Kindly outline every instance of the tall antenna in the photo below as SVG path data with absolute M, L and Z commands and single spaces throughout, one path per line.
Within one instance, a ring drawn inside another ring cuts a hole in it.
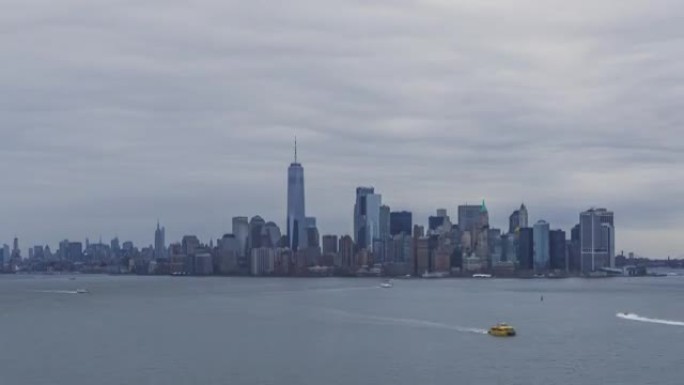
M 297 163 L 297 139 L 295 135 L 294 146 L 294 163 Z

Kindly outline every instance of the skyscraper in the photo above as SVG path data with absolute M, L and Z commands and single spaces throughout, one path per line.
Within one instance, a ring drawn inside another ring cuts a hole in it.
M 262 246 L 270 247 L 274 248 L 280 246 L 281 232 L 279 227 L 273 222 L 267 222 L 264 226 L 262 230 Z
M 480 214 L 482 206 L 478 205 L 459 205 L 458 208 L 458 224 L 461 231 L 466 232 L 471 232 L 479 227 L 480 221 Z
M 615 249 L 615 244 L 614 217 L 613 213 L 603 208 L 592 208 L 580 214 L 580 255 L 581 271 L 585 273 L 592 272 L 604 267 L 614 267 Z
M 295 139 L 294 158 L 294 162 L 289 165 L 288 172 L 287 221 L 287 228 L 288 246 L 295 251 L 301 248 L 305 248 L 307 236 L 304 222 L 306 218 L 305 210 L 304 170 L 297 158 L 297 144 Z
M 354 231 L 355 243 L 360 248 L 365 248 L 372 251 L 373 239 L 379 239 L 380 235 L 379 229 L 380 217 L 381 195 L 375 193 L 373 187 L 358 187 L 356 190 L 356 201 L 354 211 Z
M 263 247 L 263 243 L 264 238 L 262 235 L 265 225 L 266 224 L 263 218 L 257 215 L 250 219 L 249 226 L 248 250 Z M 251 256 L 251 250 L 249 253 Z
M 403 232 L 405 234 L 410 236 L 412 233 L 412 213 L 407 211 L 402 211 L 398 212 L 390 212 L 390 235 L 395 236 Z
M 528 218 L 528 211 L 525 205 L 526 204 L 521 204 L 521 206 L 519 210 L 519 225 L 521 228 L 530 226 L 529 225 Z
M 520 227 L 520 212 L 519 210 L 515 210 L 509 217 L 509 234 L 514 234 Z
M 249 236 L 249 221 L 247 217 L 242 216 L 232 217 L 232 232 L 235 237 L 238 244 L 239 254 L 237 255 L 241 258 L 246 258 L 247 241 Z
M 518 244 L 517 253 L 518 265 L 519 269 L 524 270 L 532 270 L 534 267 L 533 253 L 534 245 L 534 236 L 532 228 L 520 228 L 518 232 Z
M 160 226 L 159 220 L 155 232 L 155 240 L 154 253 L 155 259 L 162 259 L 166 258 L 165 239 L 165 228 Z
M 543 220 L 539 220 L 533 227 L 533 252 L 534 270 L 541 272 L 549 270 L 550 264 L 549 227 L 549 223 Z
M 567 270 L 568 265 L 567 262 L 567 250 L 566 233 L 562 230 L 558 229 L 549 232 L 550 250 L 550 266 L 552 270 Z
M 379 236 L 378 238 L 384 242 L 388 240 L 390 236 L 390 207 L 386 205 L 380 206 L 379 219 Z
M 335 235 L 324 235 L 322 238 L 322 249 L 323 254 L 337 254 L 338 250 L 338 237 Z

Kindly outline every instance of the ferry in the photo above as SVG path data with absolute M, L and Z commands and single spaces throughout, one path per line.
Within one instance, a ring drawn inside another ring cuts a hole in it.
M 473 274 L 472 278 L 492 278 L 492 275 L 490 274 Z
M 488 332 L 489 335 L 499 337 L 511 337 L 516 336 L 516 332 L 514 328 L 511 326 L 504 323 L 499 323 L 491 328 Z

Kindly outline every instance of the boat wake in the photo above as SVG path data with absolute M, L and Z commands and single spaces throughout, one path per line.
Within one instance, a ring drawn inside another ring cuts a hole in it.
M 675 326 L 684 326 L 684 322 L 680 321 L 669 320 L 649 318 L 641 316 L 637 314 L 631 313 L 617 313 L 616 316 L 623 319 L 634 321 L 652 323 L 668 325 Z
M 59 294 L 79 294 L 79 291 L 75 290 L 36 290 L 32 292 L 39 293 Z
M 441 329 L 469 333 L 482 334 L 487 335 L 488 331 L 484 329 L 465 327 L 424 320 L 404 318 L 383 317 L 351 313 L 339 310 L 329 310 L 334 313 L 351 320 L 386 325 L 392 325 L 413 327 L 426 328 Z

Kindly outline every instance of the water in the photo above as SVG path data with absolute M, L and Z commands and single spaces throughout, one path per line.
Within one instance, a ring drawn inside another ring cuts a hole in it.
M 75 282 L 64 277 L 34 277 L 0 276 L 0 383 L 16 385 L 143 384 L 262 384 L 481 384 L 684 384 L 684 277 L 591 280 L 396 280 L 393 289 L 379 289 L 379 279 L 284 279 L 79 276 Z M 497 321 L 509 322 L 517 328 L 517 338 L 492 338 L 484 332 Z M 87 289 L 90 294 L 74 294 L 77 289 Z

